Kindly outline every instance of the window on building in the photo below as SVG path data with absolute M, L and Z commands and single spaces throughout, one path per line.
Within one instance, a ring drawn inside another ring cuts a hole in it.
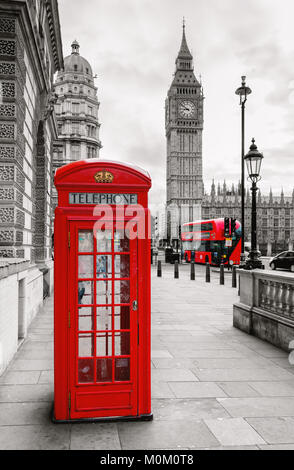
M 279 219 L 275 218 L 274 221 L 274 227 L 278 227 L 279 225 Z
M 278 209 L 274 209 L 274 216 L 279 216 L 279 210 Z
M 88 114 L 91 115 L 93 114 L 93 108 L 90 106 L 88 106 Z
M 288 218 L 286 219 L 285 220 L 285 227 L 290 227 L 290 219 Z
M 78 66 L 76 65 L 74 65 L 74 70 L 77 71 L 78 70 Z
M 80 157 L 80 145 L 74 144 L 71 149 L 72 153 L 72 159 L 74 160 L 78 160 Z
M 79 103 L 72 103 L 72 110 L 73 114 L 78 114 L 79 112 Z
M 80 123 L 78 122 L 73 122 L 72 125 L 72 133 L 75 134 L 79 134 L 80 132 Z

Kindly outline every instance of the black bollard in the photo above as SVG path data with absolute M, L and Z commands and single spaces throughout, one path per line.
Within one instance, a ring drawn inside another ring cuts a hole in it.
M 162 277 L 162 271 L 161 262 L 159 259 L 157 267 L 157 275 L 158 277 Z
M 232 287 L 235 288 L 237 287 L 237 277 L 236 266 L 233 266 L 232 269 Z
M 191 280 L 195 280 L 195 263 L 193 262 L 191 262 Z
M 238 286 L 238 296 L 240 296 L 240 283 L 241 283 L 240 279 L 240 275 L 239 274 L 238 281 L 239 279 Z
M 224 285 L 225 281 L 224 280 L 224 266 L 222 263 L 220 266 L 220 285 Z
M 209 284 L 210 280 L 210 265 L 207 261 L 206 266 L 206 282 L 208 282 Z
M 175 261 L 174 268 L 174 278 L 177 279 L 179 278 L 179 265 L 178 261 Z

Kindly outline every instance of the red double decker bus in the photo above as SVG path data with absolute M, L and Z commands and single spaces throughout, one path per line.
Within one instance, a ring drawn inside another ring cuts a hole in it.
M 184 252 L 184 259 L 190 263 L 192 258 L 197 263 L 204 263 L 209 262 L 211 265 L 218 266 L 223 262 L 225 264 L 240 264 L 241 246 L 241 224 L 236 220 L 234 233 L 229 237 L 225 238 L 224 227 L 224 218 L 219 219 L 205 220 L 186 223 L 182 226 L 181 241 L 182 239 L 182 248 Z

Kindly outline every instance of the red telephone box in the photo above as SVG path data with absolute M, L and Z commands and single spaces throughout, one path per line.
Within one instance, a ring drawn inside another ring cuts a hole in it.
M 150 218 L 148 207 L 148 192 L 151 186 L 150 176 L 144 170 L 128 164 L 97 159 L 71 163 L 58 169 L 55 176 L 55 183 L 58 193 L 58 206 L 55 213 L 54 252 L 55 263 L 54 346 L 54 421 L 65 421 L 107 419 L 151 419 L 150 350 Z

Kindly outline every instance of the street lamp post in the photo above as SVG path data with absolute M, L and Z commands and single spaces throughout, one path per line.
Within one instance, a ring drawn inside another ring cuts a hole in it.
M 261 253 L 257 249 L 257 216 L 256 203 L 257 183 L 261 178 L 260 173 L 261 163 L 263 158 L 263 154 L 259 152 L 255 144 L 255 140 L 253 137 L 251 146 L 249 151 L 244 158 L 246 163 L 249 177 L 252 183 L 251 192 L 252 190 L 252 202 L 251 225 L 251 250 L 249 254 L 248 259 L 245 264 L 244 269 L 255 269 L 257 268 L 262 269 L 263 267 L 262 263 L 260 259 Z
M 247 100 L 247 96 L 253 92 L 246 84 L 246 76 L 241 76 L 242 82 L 241 87 L 238 88 L 235 93 L 240 96 L 241 116 L 241 225 L 242 229 L 241 248 L 241 265 L 243 265 L 245 260 L 245 218 L 244 214 L 245 210 L 245 173 L 244 169 L 245 139 L 245 104 Z

